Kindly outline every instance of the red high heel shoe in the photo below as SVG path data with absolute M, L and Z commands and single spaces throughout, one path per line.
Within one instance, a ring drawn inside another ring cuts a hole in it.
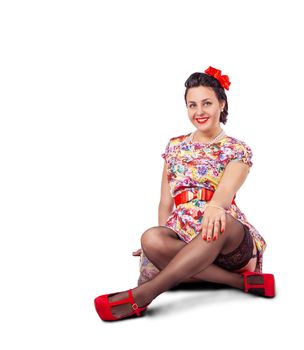
M 142 316 L 141 312 L 144 312 L 150 303 L 149 303 L 142 307 L 138 307 L 138 306 L 135 302 L 132 293 L 132 289 L 128 290 L 129 297 L 121 300 L 110 302 L 109 301 L 108 297 L 118 293 L 114 293 L 102 295 L 94 299 L 95 308 L 99 316 L 102 320 L 112 321 L 117 320 L 119 320 L 123 318 L 129 317 L 136 314 L 138 316 Z M 118 305 L 128 303 L 128 302 L 132 304 L 133 311 L 130 313 L 126 315 L 122 316 L 118 318 L 113 315 L 111 311 L 111 307 L 115 305 Z
M 244 291 L 247 292 L 260 295 L 267 297 L 274 297 L 275 295 L 275 282 L 274 275 L 272 274 L 257 273 L 255 272 L 245 271 L 241 273 L 243 275 L 244 279 L 245 288 Z M 264 282 L 260 284 L 252 284 L 247 281 L 247 276 L 258 276 L 262 277 Z

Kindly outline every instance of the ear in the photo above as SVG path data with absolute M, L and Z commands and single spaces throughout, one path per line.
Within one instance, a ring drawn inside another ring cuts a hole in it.
M 226 102 L 224 100 L 222 101 L 221 101 L 220 105 L 220 109 L 223 110 L 225 106 Z

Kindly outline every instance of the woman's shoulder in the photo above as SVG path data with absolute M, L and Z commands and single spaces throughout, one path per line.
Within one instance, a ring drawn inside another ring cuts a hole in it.
M 176 145 L 182 142 L 188 137 L 192 134 L 191 133 L 190 131 L 189 133 L 180 135 L 178 136 L 171 137 L 169 141 L 172 145 Z
M 230 160 L 237 161 L 242 161 L 247 164 L 251 167 L 253 164 L 252 160 L 253 154 L 251 147 L 244 141 L 238 138 L 234 137 L 228 136 L 225 145 L 225 149 L 229 155 Z
M 226 142 L 227 142 L 233 145 L 240 145 L 245 147 L 249 147 L 247 143 L 243 140 L 236 137 L 230 136 L 227 135 L 226 140 L 225 138 Z
M 177 136 L 171 137 L 167 143 L 165 150 L 162 154 L 162 156 L 165 160 L 171 152 L 175 152 L 178 148 L 179 150 L 180 146 L 183 142 L 191 133 L 190 131 L 190 133 Z

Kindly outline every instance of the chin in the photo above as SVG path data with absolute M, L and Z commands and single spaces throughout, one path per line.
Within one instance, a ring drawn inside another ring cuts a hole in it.
M 200 125 L 194 124 L 195 127 L 199 130 L 208 130 L 213 128 L 212 124 L 211 127 L 209 124 L 208 126 L 206 125 Z

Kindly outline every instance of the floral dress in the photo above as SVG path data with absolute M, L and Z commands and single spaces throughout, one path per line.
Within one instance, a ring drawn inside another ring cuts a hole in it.
M 167 170 L 167 177 L 172 197 L 185 190 L 195 191 L 203 187 L 210 190 L 215 191 L 227 165 L 231 161 L 241 161 L 252 167 L 252 150 L 245 142 L 230 136 L 226 135 L 219 141 L 210 145 L 192 141 L 193 132 L 188 134 L 171 138 L 167 144 L 165 150 L 161 155 L 166 160 Z M 179 238 L 187 243 L 200 233 L 202 229 L 203 209 L 206 201 L 195 198 L 188 202 L 180 204 L 174 209 L 166 221 L 165 226 L 175 231 Z M 247 219 L 245 215 L 236 204 L 232 204 L 226 211 L 243 224 L 247 226 L 255 244 L 257 249 L 257 259 L 256 272 L 262 272 L 263 253 L 266 248 L 266 242 L 256 229 Z M 153 278 L 159 271 L 148 259 L 142 250 L 140 261 L 140 274 L 138 282 L 141 283 Z

